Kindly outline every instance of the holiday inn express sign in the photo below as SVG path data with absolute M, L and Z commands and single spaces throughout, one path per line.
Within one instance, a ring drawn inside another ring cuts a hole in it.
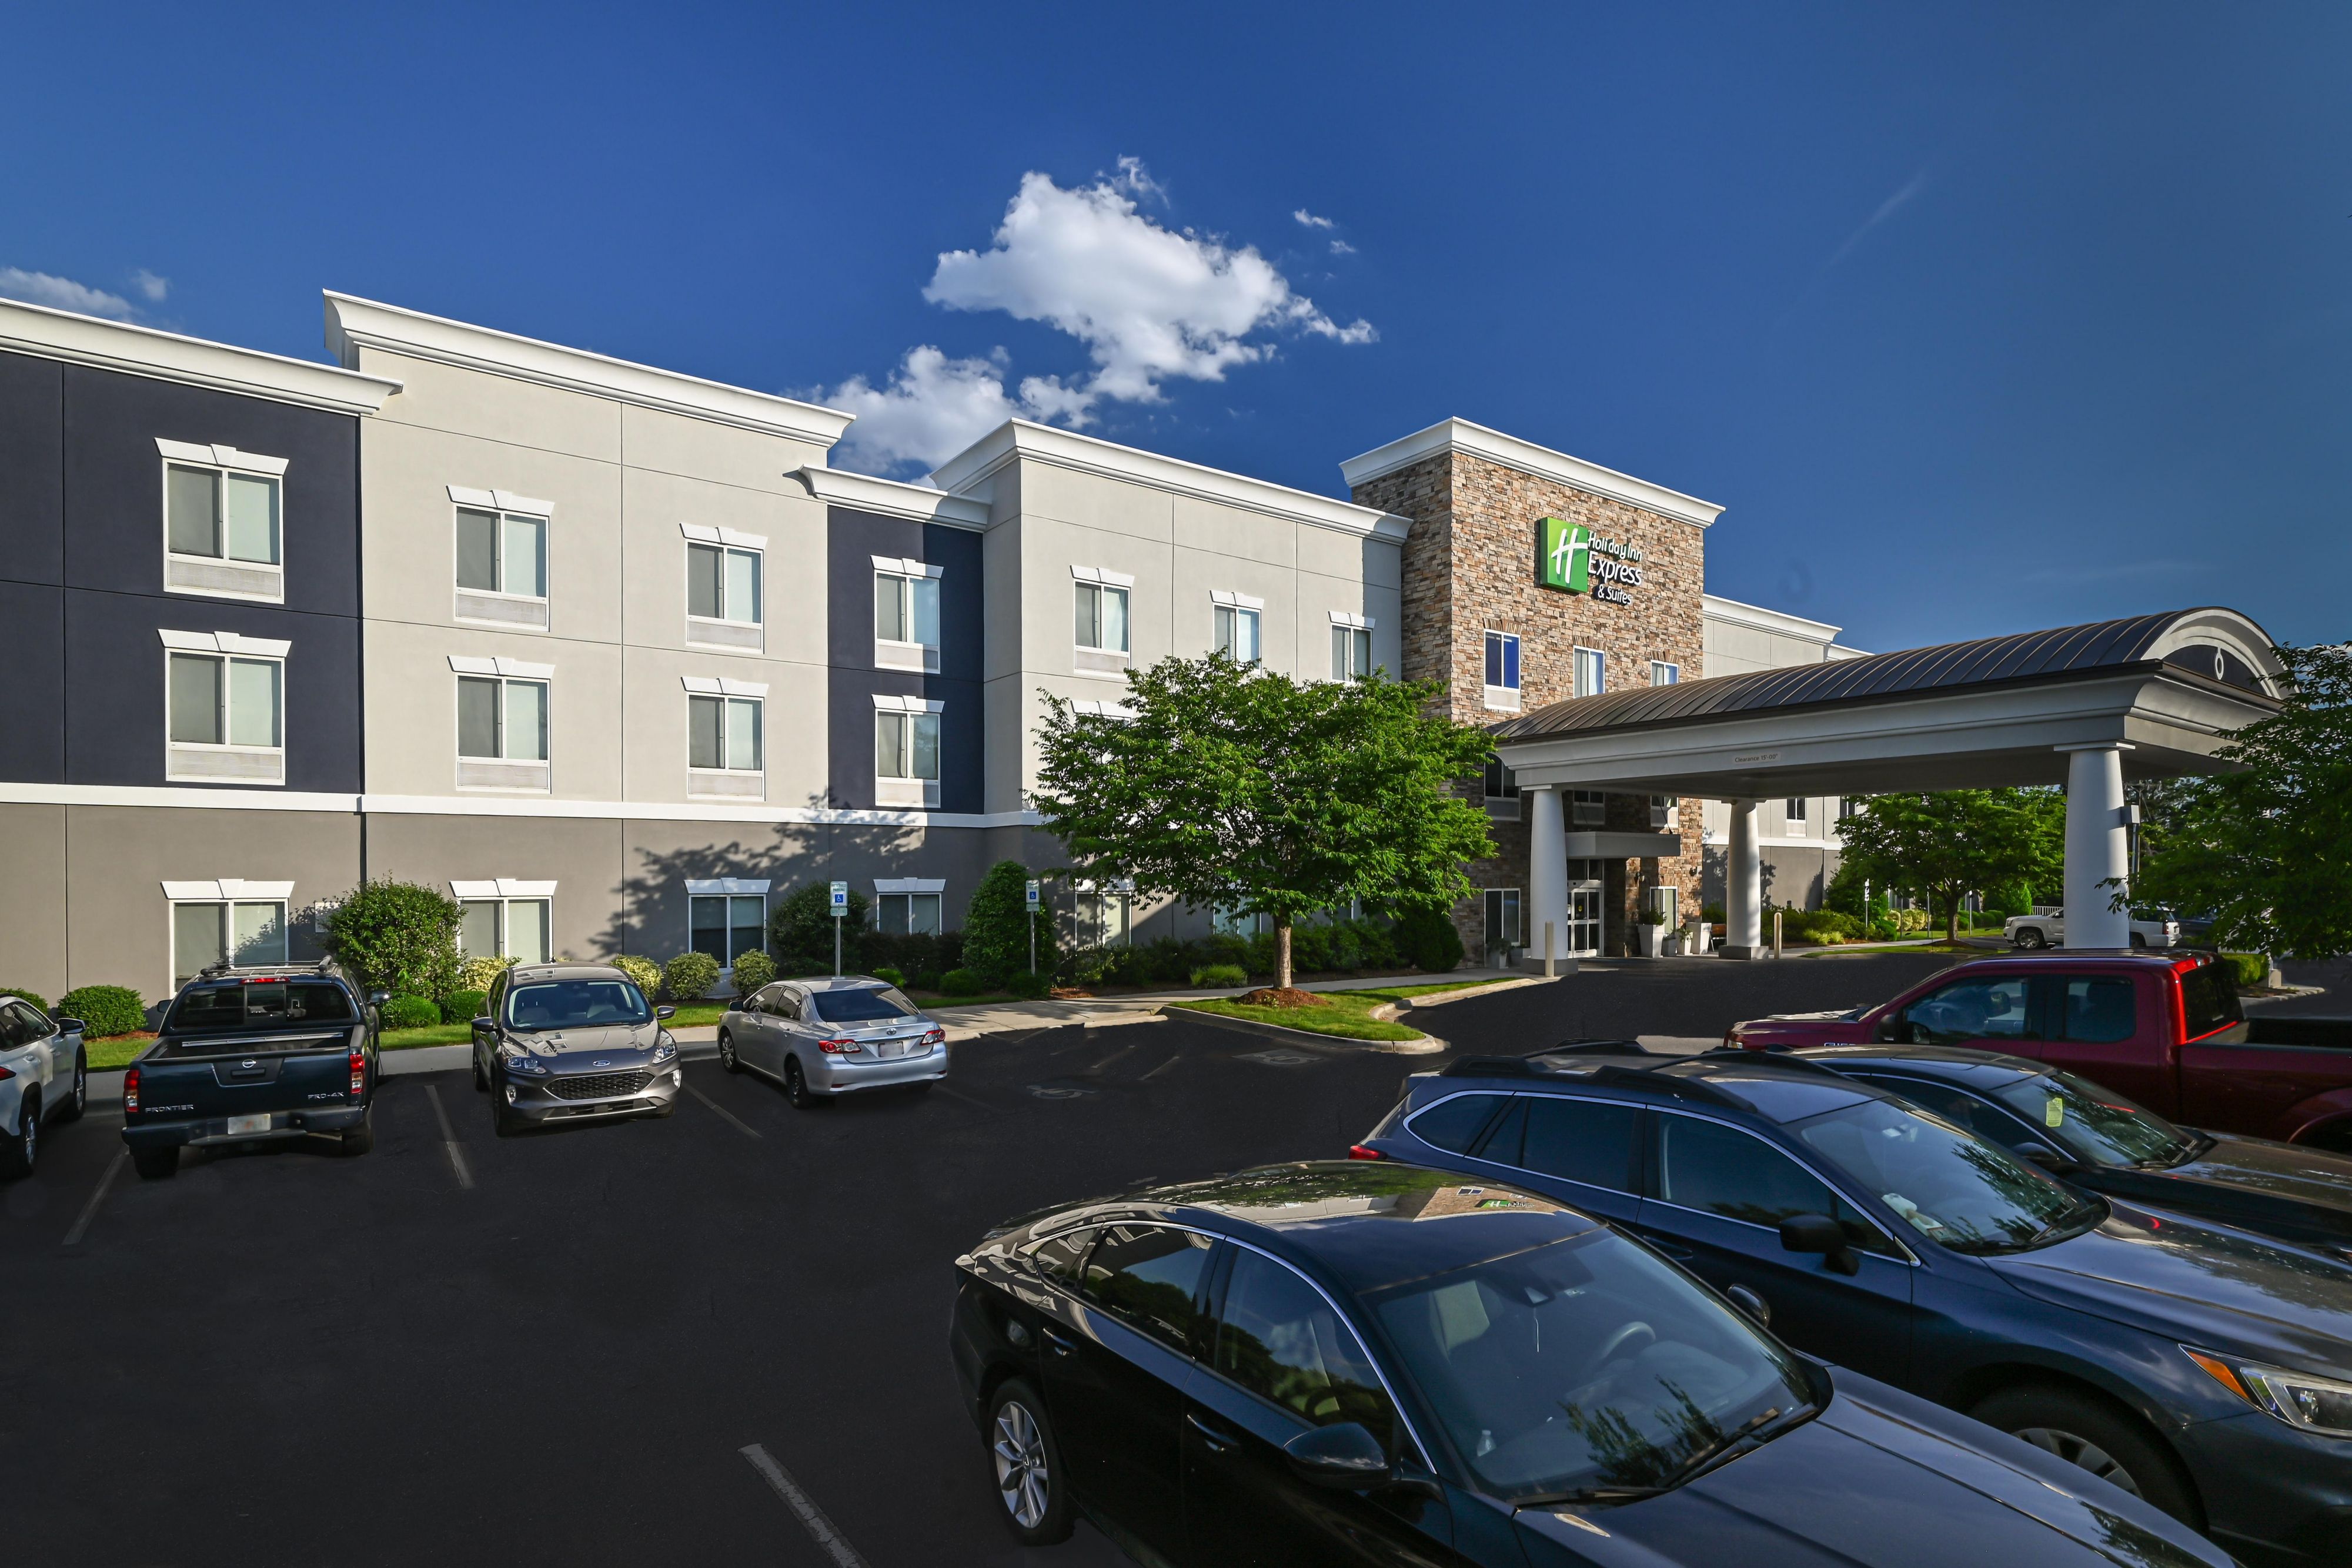
M 1620 605 L 1632 602 L 1627 588 L 1642 586 L 1641 550 L 1618 540 L 1596 538 L 1588 526 L 1549 516 L 1540 519 L 1538 577 L 1539 586 L 1583 594 Z

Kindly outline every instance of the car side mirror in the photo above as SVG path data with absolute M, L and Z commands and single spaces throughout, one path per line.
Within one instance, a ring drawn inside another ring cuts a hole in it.
M 1345 1422 L 1316 1427 L 1298 1435 L 1285 1445 L 1285 1452 L 1293 1473 L 1311 1485 L 1339 1490 L 1351 1490 L 1379 1485 L 1391 1478 L 1390 1459 L 1376 1437 L 1360 1423 Z
M 1903 1014 L 1891 1010 L 1881 1015 L 1874 1025 L 1872 1034 L 1873 1043 L 1902 1043 Z
M 382 990 L 370 991 L 367 998 L 368 1005 L 372 1007 L 381 1007 L 389 1001 L 391 993 Z
M 1815 1253 L 1823 1255 L 1825 1265 L 1832 1271 L 1851 1276 L 1859 1270 L 1859 1259 L 1850 1245 L 1842 1226 L 1833 1218 L 1820 1215 L 1798 1215 L 1781 1221 L 1779 1228 L 1783 1249 L 1797 1253 Z
M 469 1026 L 473 1029 L 482 1030 L 491 1030 L 494 1026 L 494 1020 L 491 1017 L 485 1015 L 472 1019 Z
M 655 1013 L 657 1019 L 667 1019 L 675 1017 L 677 1009 L 674 1005 L 662 1005 L 655 1008 Z
M 1771 1317 L 1770 1306 L 1760 1294 L 1747 1285 L 1734 1283 L 1724 1292 L 1729 1301 L 1759 1326 L 1769 1328 Z
M 66 1033 L 82 1033 L 86 1028 L 84 1021 L 78 1018 L 58 1016 L 52 1020 L 60 1031 Z

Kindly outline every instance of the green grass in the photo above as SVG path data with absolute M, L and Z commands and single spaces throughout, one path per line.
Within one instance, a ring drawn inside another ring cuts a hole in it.
M 1287 1008 L 1244 1005 L 1223 999 L 1171 1002 L 1169 1008 L 1216 1014 L 1339 1038 L 1370 1040 L 1410 1040 L 1423 1038 L 1422 1031 L 1402 1022 L 1373 1019 L 1370 1014 L 1377 1007 L 1433 993 L 1449 992 L 1504 983 L 1500 978 L 1468 983 L 1444 983 L 1410 987 L 1321 992 L 1325 1006 Z

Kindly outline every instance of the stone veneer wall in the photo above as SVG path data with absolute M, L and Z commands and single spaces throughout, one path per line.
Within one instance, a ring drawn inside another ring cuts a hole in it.
M 1700 679 L 1704 666 L 1703 607 L 1705 528 L 1467 454 L 1451 451 L 1355 486 L 1353 500 L 1413 519 L 1402 552 L 1403 677 L 1444 683 L 1443 709 L 1459 721 L 1486 724 L 1507 717 L 1483 706 L 1485 632 L 1512 632 L 1521 637 L 1522 713 L 1572 696 L 1576 646 L 1602 651 L 1606 690 L 1647 685 L 1653 659 L 1676 664 L 1684 679 Z M 1624 540 L 1643 551 L 1643 584 L 1623 606 L 1537 585 L 1537 525 L 1546 515 L 1587 524 L 1597 537 Z M 1679 857 L 1615 862 L 1606 877 L 1607 950 L 1627 952 L 1642 889 L 1677 885 L 1685 916 L 1700 907 L 1701 812 L 1697 800 L 1684 800 L 1677 813 L 1683 850 Z M 1523 821 L 1496 821 L 1496 857 L 1468 867 L 1469 879 L 1478 887 L 1528 887 L 1528 835 Z M 1650 831 L 1646 797 L 1612 797 L 1606 818 L 1610 829 Z M 1483 908 L 1475 898 L 1457 907 L 1454 917 L 1475 962 L 1483 941 Z

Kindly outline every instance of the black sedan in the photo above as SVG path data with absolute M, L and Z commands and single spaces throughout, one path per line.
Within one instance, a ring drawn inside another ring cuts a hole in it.
M 2177 1521 L 2042 1451 L 1870 1379 L 1795 1354 L 1736 1307 L 1622 1233 L 1527 1189 L 1390 1163 L 1278 1166 L 1058 1208 L 1001 1227 L 960 1260 L 950 1351 L 1012 1533 L 1026 1546 L 1061 1541 L 1082 1511 L 1139 1562 L 1181 1565 L 1433 1565 L 1707 1564 L 2096 1565 L 2179 1568 L 2229 1560 Z
M 2024 1058 L 1955 1048 L 1877 1045 L 1812 1048 L 1793 1052 L 1851 1077 L 1888 1089 L 1990 1141 L 2009 1147 L 2074 1185 L 2157 1208 L 2216 1221 L 2292 1243 L 2352 1258 L 2352 1156 L 2270 1140 L 2179 1127 L 2106 1088 Z

